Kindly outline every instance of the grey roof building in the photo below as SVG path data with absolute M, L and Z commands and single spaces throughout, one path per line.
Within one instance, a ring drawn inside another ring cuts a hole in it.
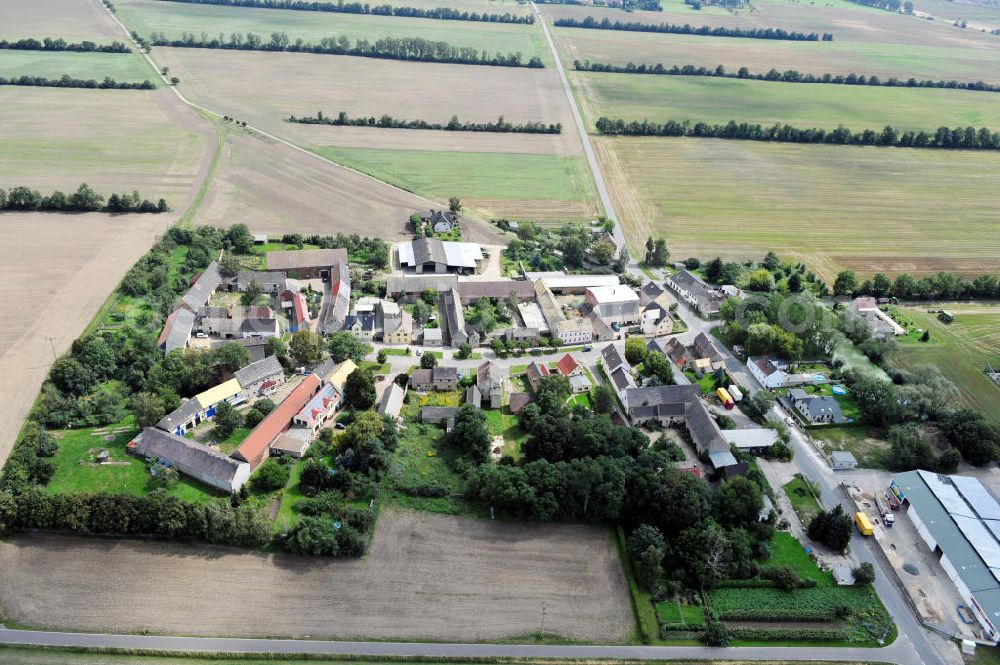
M 208 303 L 212 295 L 222 282 L 222 277 L 219 271 L 219 266 L 217 262 L 213 261 L 202 273 L 182 298 L 183 305 L 193 312 L 197 312 L 199 307 Z
M 237 492 L 250 476 L 250 465 L 236 460 L 215 449 L 156 428 L 145 428 L 138 438 L 129 444 L 130 449 L 147 459 L 159 461 L 175 468 L 180 472 L 227 493 Z
M 277 357 L 272 355 L 248 365 L 235 372 L 235 376 L 244 390 L 257 386 L 265 381 L 276 377 L 283 376 L 283 368 Z
M 418 295 L 430 290 L 437 292 L 449 290 L 458 284 L 457 276 L 449 274 L 445 275 L 425 274 L 427 275 L 391 275 L 387 281 L 387 296 L 395 298 L 401 296 Z
M 889 489 L 906 505 L 906 512 L 926 545 L 935 555 L 980 625 L 987 639 L 995 643 L 1000 635 L 997 627 L 1000 623 L 1000 504 L 976 478 L 954 475 L 949 476 L 918 470 L 895 475 Z
M 791 389 L 788 394 L 790 400 L 797 411 L 811 423 L 843 423 L 847 421 L 841 410 L 840 406 L 834 397 L 811 395 L 802 389 Z
M 379 414 L 388 416 L 398 419 L 405 399 L 405 390 L 393 381 L 384 392 L 381 399 L 377 410 Z
M 623 365 L 628 369 L 630 369 L 629 365 L 622 354 L 613 344 L 609 344 L 602 348 L 601 353 L 604 364 L 605 370 L 610 373 Z
M 187 347 L 194 327 L 196 314 L 192 311 L 182 306 L 175 309 L 168 317 L 157 344 L 167 353 L 175 349 L 183 349 Z
M 457 346 L 468 341 L 469 337 L 466 331 L 465 319 L 462 305 L 457 289 L 453 288 L 440 294 L 440 299 L 445 315 L 445 320 L 447 327 L 447 332 L 452 346 Z
M 484 298 L 492 298 L 502 300 L 506 299 L 513 294 L 519 302 L 532 301 L 535 297 L 534 285 L 528 280 L 464 280 L 457 283 L 458 293 L 463 304 L 468 304 Z

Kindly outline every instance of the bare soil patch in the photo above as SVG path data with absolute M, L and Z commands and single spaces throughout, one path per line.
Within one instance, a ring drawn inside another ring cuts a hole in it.
M 280 134 L 297 145 L 420 150 L 430 150 L 446 152 L 488 152 L 530 154 L 574 154 L 578 152 L 565 138 L 566 126 L 562 135 L 540 135 L 505 133 L 464 132 L 335 126 L 322 126 L 285 123 Z M 579 146 L 579 141 L 574 140 L 573 145 Z
M 110 41 L 121 37 L 120 30 L 108 15 L 99 1 L 77 0 L 3 0 L 3 20 L 0 24 L 0 38 L 41 38 L 45 36 L 59 37 L 74 41 L 84 39 Z
M 232 131 L 227 135 L 217 172 L 204 200 L 194 218 L 193 223 L 227 226 L 237 220 L 247 224 L 256 232 L 280 233 L 289 232 L 331 234 L 342 233 L 381 237 L 391 241 L 411 238 L 405 229 L 410 213 L 440 205 L 313 155 L 250 132 Z M 499 237 L 485 222 L 470 220 L 466 225 L 481 241 Z
M 0 398 L 0 463 L 5 459 L 53 360 L 53 353 L 62 353 L 84 329 L 129 267 L 148 249 L 154 238 L 168 227 L 174 215 L 132 215 L 21 213 L 2 213 L 0 217 L 0 309 L 7 313 L 0 328 Z
M 625 639 L 634 625 L 626 583 L 609 532 L 585 526 L 504 523 L 387 509 L 381 514 L 371 552 L 362 560 L 320 560 L 281 554 L 252 553 L 218 547 L 77 538 L 41 534 L 21 535 L 0 544 L 0 603 L 5 615 L 27 624 L 65 629 L 199 635 L 398 638 L 448 640 L 492 640 L 538 631 L 543 602 L 546 631 L 577 639 L 612 641 Z

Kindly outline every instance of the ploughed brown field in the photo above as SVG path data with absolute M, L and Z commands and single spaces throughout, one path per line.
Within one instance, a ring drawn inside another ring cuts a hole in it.
M 329 560 L 168 543 L 74 538 L 55 535 L 21 535 L 0 543 L 0 609 L 6 617 L 34 626 L 89 631 L 139 632 L 145 630 L 169 634 L 455 640 L 494 640 L 538 631 L 544 602 L 545 631 L 590 642 L 626 640 L 634 625 L 627 584 L 609 532 L 595 527 L 494 522 L 386 508 L 381 514 L 370 553 L 361 560 Z

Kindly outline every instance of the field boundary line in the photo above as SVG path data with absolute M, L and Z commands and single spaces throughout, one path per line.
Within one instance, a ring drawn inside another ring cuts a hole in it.
M 336 162 L 257 127 L 247 124 L 246 127 L 262 136 L 281 144 L 310 157 L 328 164 L 333 164 L 337 166 L 364 178 L 415 196 L 425 202 L 429 207 L 442 206 L 442 202 L 437 202 L 378 179 L 368 174 Z M 194 110 L 200 111 L 221 120 L 224 115 L 204 107 L 186 98 L 167 78 L 156 64 L 151 55 L 135 42 L 129 29 L 102 3 L 102 7 L 120 27 L 130 42 L 134 45 L 159 76 L 162 82 L 173 91 L 182 102 Z M 477 220 L 483 223 L 487 224 L 486 220 Z M 561 64 L 557 61 L 561 73 Z

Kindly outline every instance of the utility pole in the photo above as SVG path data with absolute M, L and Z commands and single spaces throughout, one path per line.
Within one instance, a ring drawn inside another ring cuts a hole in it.
M 48 341 L 49 341 L 53 356 L 53 362 L 55 362 L 57 358 L 57 355 L 54 346 L 54 342 L 52 341 L 56 338 L 52 337 L 47 337 Z
M 545 601 L 542 601 L 541 608 L 541 622 L 539 636 L 540 638 L 544 638 L 544 629 L 546 614 L 546 605 Z

